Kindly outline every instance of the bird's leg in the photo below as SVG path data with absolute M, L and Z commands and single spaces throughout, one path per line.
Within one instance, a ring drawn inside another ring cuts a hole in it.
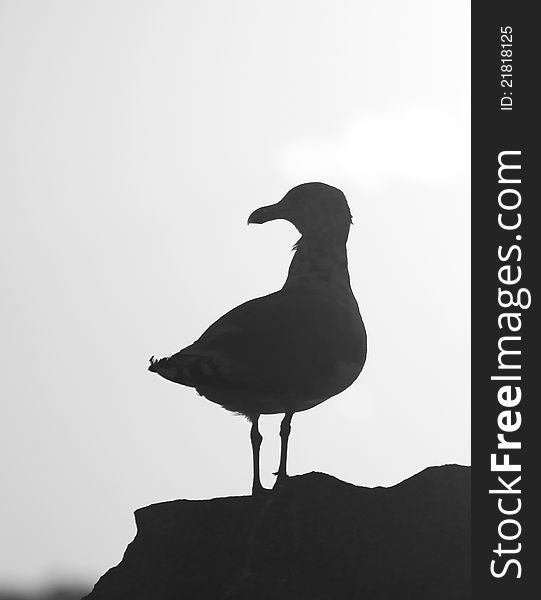
M 260 466 L 259 462 L 260 454 L 260 448 L 262 441 L 262 437 L 258 429 L 258 423 L 259 415 L 250 418 L 252 424 L 250 436 L 252 448 L 253 462 L 253 477 L 252 494 L 254 495 L 264 490 L 260 481 Z
M 277 478 L 275 485 L 279 485 L 287 479 L 287 474 L 286 469 L 287 459 L 288 441 L 291 428 L 291 422 L 293 415 L 292 411 L 291 413 L 286 413 L 281 423 L 280 430 L 281 446 L 280 461 L 278 470 L 276 474 Z

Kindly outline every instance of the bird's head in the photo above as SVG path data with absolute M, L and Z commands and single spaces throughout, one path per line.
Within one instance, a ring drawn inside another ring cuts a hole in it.
M 260 208 L 254 211 L 248 219 L 248 224 L 254 223 L 259 224 L 278 219 L 284 219 L 292 223 L 303 236 L 319 236 L 327 234 L 333 234 L 347 237 L 352 220 L 351 213 L 343 192 L 336 188 L 323 183 L 312 182 L 299 185 L 291 189 L 278 203 Z

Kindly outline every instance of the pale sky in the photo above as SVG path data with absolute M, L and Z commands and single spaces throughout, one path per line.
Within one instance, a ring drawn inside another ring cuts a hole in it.
M 228 0 L 188 2 L 154 0 L 0 1 L 0 215 L 2 412 L 1 425 L 0 584 L 32 585 L 65 578 L 92 582 L 119 560 L 135 532 L 134 509 L 165 500 L 248 494 L 251 486 L 249 423 L 181 387 L 147 372 L 149 355 L 169 355 L 194 341 L 210 323 L 237 304 L 282 287 L 298 233 L 285 221 L 247 228 L 246 219 L 255 208 L 278 201 L 294 185 L 315 179 L 339 187 L 346 194 L 355 220 L 348 243 L 351 280 L 368 331 L 369 353 L 364 371 L 350 390 L 293 419 L 288 472 L 323 471 L 358 485 L 392 485 L 430 465 L 469 462 L 469 3 L 464 1 Z M 280 416 L 263 418 L 263 483 L 271 487 L 278 462 Z

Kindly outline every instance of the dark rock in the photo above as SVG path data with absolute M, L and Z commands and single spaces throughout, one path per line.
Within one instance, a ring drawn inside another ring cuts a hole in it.
M 137 535 L 126 551 L 121 563 L 107 572 L 96 585 L 88 600 L 208 600 L 323 600 L 362 599 L 465 600 L 470 597 L 470 468 L 456 465 L 429 468 L 391 488 L 364 488 L 345 483 L 325 474 L 315 473 L 290 478 L 282 489 L 254 497 L 233 497 L 198 501 L 180 500 L 153 505 L 136 511 Z
M 86 585 L 68 584 L 50 587 L 48 586 L 42 590 L 32 591 L 0 590 L 0 600 L 79 600 L 88 593 L 90 586 Z

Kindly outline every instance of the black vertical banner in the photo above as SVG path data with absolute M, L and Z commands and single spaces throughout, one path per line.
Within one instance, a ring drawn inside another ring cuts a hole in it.
M 533 14 L 534 3 L 501 1 L 486 3 L 477 2 L 472 5 L 472 450 L 473 498 L 472 503 L 473 599 L 518 600 L 537 597 L 541 570 L 538 532 L 534 518 L 541 507 L 538 490 L 541 482 L 539 441 L 541 430 L 537 406 L 541 401 L 536 379 L 541 369 L 537 348 L 539 335 L 538 286 L 541 259 L 540 224 L 534 207 L 541 201 L 536 183 L 541 171 L 537 141 L 539 129 L 537 81 L 539 77 L 538 21 Z

